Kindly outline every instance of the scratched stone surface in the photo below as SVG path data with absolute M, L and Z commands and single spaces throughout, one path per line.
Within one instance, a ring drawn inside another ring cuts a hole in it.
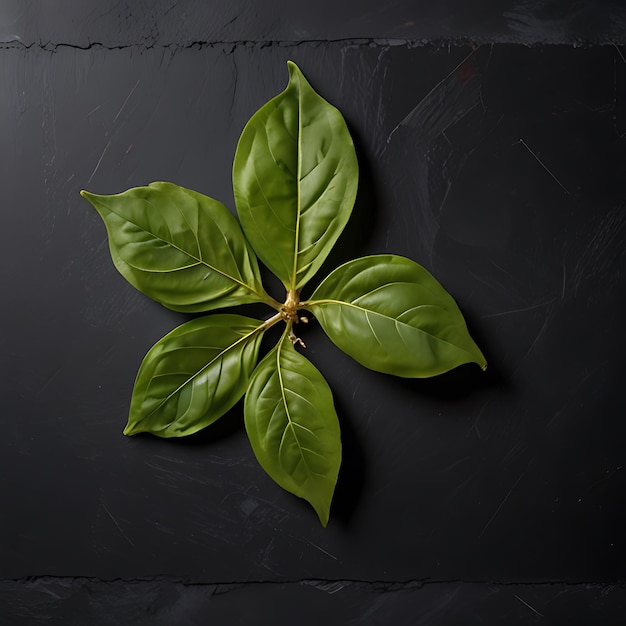
M 0 40 L 53 47 L 57 44 L 85 47 L 96 45 L 114 46 L 137 45 L 177 46 L 198 43 L 229 43 L 257 41 L 289 42 L 375 39 L 393 43 L 468 40 L 483 43 L 623 43 L 626 26 L 626 7 L 621 0 L 578 0 L 574 3 L 567 0 L 496 0 L 431 2 L 426 0 L 395 0 L 391 2 L 376 0 L 318 0 L 308 3 L 279 0 L 265 0 L 261 3 L 244 0 L 139 0 L 132 2 L 117 0 L 59 0 L 44 3 L 31 0 L 3 0 L 0 4 Z
M 305 580 L 296 582 L 199 585 L 190 586 L 166 581 L 119 581 L 107 582 L 78 578 L 66 580 L 43 578 L 38 580 L 0 585 L 0 602 L 11 608 L 16 623 L 64 626 L 136 624 L 154 626 L 224 624 L 239 626 L 254 624 L 275 624 L 286 626 L 295 622 L 308 626 L 324 623 L 337 624 L 393 624 L 397 626 L 477 626 L 485 624 L 622 624 L 626 619 L 626 588 L 621 587 L 587 584 L 576 585 L 554 584 L 500 586 L 457 582 L 433 584 Z
M 142 3 L 146 19 L 138 20 L 125 3 L 61 3 L 68 12 L 52 12 L 31 2 L 4 2 L 0 10 L 0 133 L 2 334 L 0 351 L 3 445 L 0 461 L 0 615 L 2 623 L 201 623 L 205 616 L 243 625 L 255 609 L 276 624 L 290 624 L 290 606 L 310 607 L 305 625 L 331 613 L 338 623 L 458 623 L 461 615 L 525 624 L 544 616 L 556 623 L 594 623 L 593 617 L 622 622 L 626 571 L 623 364 L 624 249 L 626 186 L 626 50 L 618 3 L 606 3 L 594 22 L 578 26 L 591 4 L 561 14 L 549 3 L 511 3 L 539 20 L 514 36 L 507 11 L 479 23 L 451 10 L 441 28 L 394 35 L 393 20 L 407 20 L 409 2 L 377 11 L 372 2 L 343 27 L 319 15 L 303 29 L 306 14 L 287 7 L 280 17 L 232 1 L 210 16 L 197 4 L 171 3 Z M 206 432 L 182 441 L 122 437 L 134 376 L 144 354 L 155 341 L 188 317 L 164 309 L 136 291 L 113 269 L 102 222 L 77 191 L 112 193 L 155 180 L 169 180 L 213 196 L 234 210 L 230 173 L 236 141 L 249 115 L 287 84 L 286 59 L 296 61 L 316 89 L 343 112 L 355 139 L 362 177 L 353 218 L 323 272 L 357 255 L 388 252 L 406 255 L 427 267 L 456 298 L 490 364 L 486 374 L 471 365 L 432 380 L 406 381 L 367 371 L 334 348 L 314 323 L 302 331 L 307 354 L 329 381 L 343 428 L 344 460 L 328 528 L 322 529 L 309 506 L 279 489 L 258 467 L 245 437 L 240 404 Z M 596 45 L 521 45 L 533 43 L 587 41 Z M 422 9 L 434 21 L 441 9 Z M 468 46 L 463 36 L 486 41 Z

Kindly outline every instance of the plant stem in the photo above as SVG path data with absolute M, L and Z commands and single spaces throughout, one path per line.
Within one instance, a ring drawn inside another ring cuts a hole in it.
M 271 327 L 280 321 L 284 319 L 283 314 L 279 312 L 264 322 L 260 328 L 264 329 L 265 330 Z

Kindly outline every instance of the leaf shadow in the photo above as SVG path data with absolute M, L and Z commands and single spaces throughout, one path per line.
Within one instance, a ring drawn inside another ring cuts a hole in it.
M 362 444 L 358 434 L 351 421 L 349 411 L 343 409 L 339 400 L 335 397 L 334 401 L 337 412 L 340 418 L 342 449 L 342 462 L 332 504 L 331 519 L 339 522 L 346 527 L 350 526 L 354 518 L 367 483 L 367 463 Z
M 489 336 L 480 326 L 473 323 L 471 312 L 465 310 L 463 313 L 470 335 L 481 349 L 487 361 L 487 369 L 484 371 L 474 363 L 464 364 L 442 374 L 428 378 L 392 378 L 405 388 L 428 397 L 444 402 L 459 402 L 464 401 L 472 396 L 487 390 L 509 393 L 514 389 L 511 373 L 508 372 L 503 362 L 501 351 L 493 342 L 489 340 Z

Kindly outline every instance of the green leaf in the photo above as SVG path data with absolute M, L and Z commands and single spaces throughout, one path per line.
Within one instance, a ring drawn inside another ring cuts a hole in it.
M 271 298 L 263 291 L 256 257 L 245 240 L 237 221 L 224 205 L 206 196 L 170 183 L 157 182 L 145 187 L 134 188 L 119 194 L 106 196 L 93 194 L 84 191 L 80 192 L 97 210 L 106 224 L 112 258 L 118 270 L 130 283 L 145 294 L 172 309 L 185 312 L 207 311 L 215 308 L 260 301 L 271 303 Z
M 298 291 L 318 270 L 342 231 L 351 213 L 357 189 L 358 166 L 352 140 L 341 113 L 315 92 L 295 64 L 288 62 L 290 80 L 287 88 L 256 112 L 242 131 L 234 160 L 233 181 L 235 201 L 244 232 L 259 258 L 283 283 L 288 290 Z
M 212 423 L 233 407 L 245 392 L 250 376 L 257 362 L 260 343 L 266 323 L 238 315 L 216 314 L 198 318 L 179 326 L 155 344 L 146 355 L 139 369 L 132 397 L 128 424 L 123 433 L 127 435 L 148 432 L 163 437 L 177 437 L 192 434 Z
M 338 347 L 367 368 L 403 377 L 429 377 L 445 372 L 462 364 L 474 362 L 486 369 L 485 358 L 470 336 L 461 312 L 453 299 L 425 269 L 409 259 L 393 255 L 381 255 L 361 258 L 347 263 L 332 272 L 311 296 L 311 300 L 301 304 L 316 316 L 324 330 Z
M 296 351 L 285 333 L 277 345 L 259 364 L 251 379 L 244 406 L 246 428 L 253 450 L 260 464 L 273 480 L 288 491 L 307 500 L 315 509 L 324 527 L 328 522 L 330 507 L 341 461 L 341 445 L 339 425 L 330 389 L 321 374 L 306 358 Z

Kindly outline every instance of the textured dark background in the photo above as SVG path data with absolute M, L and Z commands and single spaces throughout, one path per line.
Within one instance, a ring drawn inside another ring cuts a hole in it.
M 276 624 L 454 625 L 491 624 L 626 624 L 626 545 L 624 381 L 624 248 L 626 188 L 626 7 L 619 1 L 393 2 L 180 1 L 0 0 L 0 264 L 1 306 L 0 624 Z M 367 371 L 336 350 L 315 326 L 306 329 L 307 356 L 322 370 L 333 390 L 343 430 L 344 462 L 327 530 L 305 503 L 280 490 L 258 467 L 245 436 L 240 405 L 210 429 L 183 442 L 121 435 L 136 369 L 149 346 L 187 317 L 162 309 L 127 285 L 110 262 L 104 226 L 78 190 L 110 193 L 164 179 L 198 190 L 233 206 L 230 172 L 236 141 L 249 115 L 287 84 L 286 59 L 295 60 L 318 92 L 342 110 L 355 139 L 362 172 L 356 211 L 327 269 L 353 256 L 392 251 L 426 265 L 456 298 L 490 364 L 487 374 L 470 365 L 433 380 L 405 381 Z

